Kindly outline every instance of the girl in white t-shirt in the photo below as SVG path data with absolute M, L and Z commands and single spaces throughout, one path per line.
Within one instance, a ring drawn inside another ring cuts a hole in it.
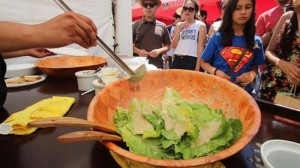
M 172 40 L 172 48 L 175 48 L 173 62 L 171 68 L 174 69 L 183 69 L 194 70 L 199 71 L 200 67 L 200 56 L 203 50 L 204 50 L 204 46 L 206 41 L 206 26 L 203 22 L 196 20 L 196 15 L 199 10 L 199 6 L 196 0 L 186 0 L 183 6 L 182 15 L 184 15 L 185 21 L 183 22 L 179 22 L 176 26 L 174 32 L 174 36 Z

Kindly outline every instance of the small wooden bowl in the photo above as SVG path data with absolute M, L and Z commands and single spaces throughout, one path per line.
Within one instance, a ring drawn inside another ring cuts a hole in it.
M 117 105 L 127 109 L 133 97 L 139 100 L 146 100 L 150 104 L 157 105 L 161 102 L 167 86 L 173 88 L 184 98 L 195 102 L 208 104 L 211 108 L 218 109 L 222 109 L 226 117 L 235 118 L 239 118 L 243 124 L 243 129 L 242 136 L 231 146 L 220 152 L 208 156 L 187 160 L 165 160 L 152 158 L 135 154 L 128 151 L 119 146 L 115 143 L 110 141 L 102 142 L 110 151 L 112 155 L 119 164 L 124 167 L 129 167 L 135 165 L 132 167 L 212 167 L 220 161 L 233 155 L 242 149 L 249 143 L 259 130 L 261 119 L 260 109 L 254 99 L 244 90 L 238 86 L 228 81 L 215 76 L 194 71 L 182 70 L 159 70 L 155 71 L 148 71 L 144 79 L 137 84 L 131 83 L 124 79 L 111 83 L 95 96 L 89 106 L 87 120 L 115 127 L 113 119 Z
M 36 61 L 36 66 L 44 73 L 49 76 L 57 78 L 75 78 L 75 72 L 77 72 L 83 70 L 94 70 L 98 68 L 99 66 L 103 66 L 107 64 L 107 62 L 106 58 L 98 56 L 60 56 L 56 57 L 48 57 L 37 62 Z

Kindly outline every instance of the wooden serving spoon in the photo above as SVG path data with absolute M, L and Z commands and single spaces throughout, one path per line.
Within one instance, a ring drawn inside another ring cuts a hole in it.
M 48 118 L 38 119 L 37 120 L 29 122 L 27 126 L 34 127 L 42 128 L 53 127 L 59 127 L 74 126 L 78 126 L 92 128 L 100 130 L 107 132 L 116 134 L 117 133 L 115 129 L 115 128 L 101 124 L 91 122 L 87 120 L 71 117 L 52 117 Z
M 58 142 L 61 143 L 70 143 L 88 141 L 94 140 L 103 141 L 107 140 L 112 141 L 123 141 L 121 136 L 115 135 L 114 135 L 101 132 L 93 131 L 79 131 L 75 132 L 69 133 L 59 136 L 57 139 Z

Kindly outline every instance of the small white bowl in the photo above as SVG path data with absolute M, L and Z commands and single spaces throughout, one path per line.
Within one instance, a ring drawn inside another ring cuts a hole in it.
M 97 74 L 97 75 L 99 78 L 108 77 L 118 77 L 120 73 L 118 69 L 119 68 L 113 67 L 102 67 L 101 69 Z
M 106 77 L 100 78 L 103 80 L 106 85 L 107 85 L 115 81 L 119 80 L 119 78 L 117 77 L 112 76 L 110 77 Z
M 106 86 L 111 83 L 117 80 L 119 80 L 119 78 L 115 77 L 105 77 L 100 79 L 102 79 L 102 81 L 106 84 L 99 83 L 99 80 L 97 79 L 93 80 L 93 81 L 92 83 L 95 89 L 95 94 L 96 94 L 100 91 Z
M 93 83 L 92 85 L 93 80 L 97 78 L 97 74 L 93 72 L 96 70 L 82 70 L 84 71 L 79 71 L 75 73 L 75 75 L 77 78 L 78 85 L 78 89 L 81 91 L 85 91 L 89 90 L 93 88 Z
M 101 83 L 99 83 L 98 79 L 95 79 L 95 81 L 94 79 L 92 83 L 95 89 L 95 94 L 96 94 L 103 89 L 106 85 L 105 85 Z
M 261 149 L 261 154 L 265 167 L 270 168 L 296 168 L 300 167 L 300 144 L 291 141 L 283 140 L 270 140 L 263 143 Z
M 98 78 L 113 77 L 117 78 L 120 74 L 119 72 L 99 72 L 101 73 L 97 73 Z

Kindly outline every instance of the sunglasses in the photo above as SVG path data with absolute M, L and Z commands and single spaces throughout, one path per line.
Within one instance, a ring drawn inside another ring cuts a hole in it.
M 196 8 L 183 6 L 183 11 L 187 11 L 188 9 L 189 12 L 193 12 L 195 9 Z
M 148 5 L 151 9 L 152 8 L 157 5 L 154 3 L 144 3 L 141 5 L 145 8 L 148 8 Z

